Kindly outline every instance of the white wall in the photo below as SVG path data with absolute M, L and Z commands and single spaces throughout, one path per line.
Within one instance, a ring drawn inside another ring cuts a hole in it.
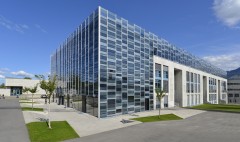
M 24 87 L 22 88 L 27 87 L 33 87 L 41 81 L 37 80 L 23 79 L 22 79 L 6 78 L 5 82 L 5 86 L 8 87 L 14 86 L 17 87 Z M 43 89 L 42 90 L 38 84 L 37 92 L 34 94 L 45 94 L 45 91 Z
M 222 81 L 226 81 L 227 84 L 227 79 L 201 71 L 178 63 L 168 60 L 162 58 L 157 56 L 154 56 L 153 60 L 154 62 L 154 80 L 153 78 L 154 84 L 154 91 L 155 89 L 155 63 L 163 65 L 168 66 L 169 74 L 169 93 L 166 94 L 170 97 L 168 97 L 168 105 L 169 107 L 173 107 L 175 103 L 174 100 L 175 89 L 174 84 L 175 86 L 174 79 L 174 69 L 177 69 L 182 71 L 182 79 L 181 84 L 182 82 L 182 92 L 177 94 L 182 94 L 181 100 L 182 98 L 182 103 L 181 103 L 183 107 L 187 106 L 187 102 L 186 83 L 186 71 L 198 74 L 200 74 L 200 104 L 204 103 L 203 102 L 203 80 L 203 76 L 206 76 L 207 81 L 206 95 L 206 100 L 209 101 L 209 89 L 208 87 L 209 77 L 213 78 L 217 80 L 217 89 L 218 87 L 218 80 Z M 217 94 L 216 99 L 218 104 L 218 93 L 221 95 L 222 92 L 218 92 L 218 89 L 217 90 L 216 94 Z M 154 100 L 154 108 L 157 108 L 155 107 L 156 103 L 156 100 Z M 156 99 L 156 94 L 155 94 L 154 95 L 154 99 Z M 221 87 L 220 85 L 220 89 L 221 91 Z M 195 98 L 194 96 L 194 100 L 195 102 Z M 162 103 L 163 105 L 163 100 Z M 197 94 L 199 94 L 198 92 Z M 155 90 L 154 92 L 155 93 Z
M 4 93 L 4 96 L 10 96 L 10 89 L 0 89 L 0 95 L 2 96 Z

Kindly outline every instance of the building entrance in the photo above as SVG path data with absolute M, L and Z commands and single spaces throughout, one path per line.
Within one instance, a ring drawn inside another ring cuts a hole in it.
M 182 82 L 182 70 L 178 69 L 175 68 L 174 71 L 174 100 L 175 106 L 182 106 L 182 85 L 183 87 Z

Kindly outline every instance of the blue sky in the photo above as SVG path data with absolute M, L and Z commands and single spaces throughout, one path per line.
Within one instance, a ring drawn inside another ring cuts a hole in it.
M 174 44 L 179 47 L 183 48 L 192 53 L 211 62 L 215 65 L 225 70 L 230 70 L 240 67 L 240 0 L 206 0 L 202 1 L 184 0 L 130 0 L 100 0 L 36 0 L 1 0 L 0 11 L 0 83 L 7 77 L 17 77 L 32 76 L 35 74 L 47 74 L 50 70 L 50 56 L 54 51 L 87 16 L 99 6 L 101 6 L 134 23 L 150 31 Z

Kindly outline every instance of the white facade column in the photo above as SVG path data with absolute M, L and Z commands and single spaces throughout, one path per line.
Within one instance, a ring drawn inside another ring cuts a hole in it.
M 153 57 L 153 109 L 156 110 L 156 101 L 157 101 L 155 89 L 156 89 L 155 86 L 155 62 Z M 161 75 L 162 75 L 162 74 L 161 73 Z
M 168 66 L 168 75 L 169 73 L 168 80 L 168 91 L 169 89 L 168 96 L 168 107 L 174 107 L 175 102 L 174 101 L 174 95 L 175 97 L 174 93 L 175 85 L 174 80 L 175 82 L 174 77 L 174 67 L 172 66 Z
M 207 102 L 211 102 L 209 100 L 209 77 L 207 75 L 206 80 L 207 80 L 206 85 L 207 83 L 206 92 L 206 98 Z
M 200 104 L 203 104 L 204 100 L 203 102 L 203 96 L 204 92 L 203 87 L 204 83 L 203 85 L 203 77 L 204 76 L 200 75 Z
M 187 86 L 186 83 L 186 70 L 182 70 L 182 88 L 183 86 L 182 91 L 182 106 L 187 106 L 187 94 L 186 91 L 187 93 L 186 86 Z

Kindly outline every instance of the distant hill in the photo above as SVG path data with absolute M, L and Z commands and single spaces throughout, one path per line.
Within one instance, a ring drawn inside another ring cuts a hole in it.
M 236 75 L 240 75 L 240 67 L 234 70 L 228 71 L 227 72 L 227 78 L 229 78 Z

